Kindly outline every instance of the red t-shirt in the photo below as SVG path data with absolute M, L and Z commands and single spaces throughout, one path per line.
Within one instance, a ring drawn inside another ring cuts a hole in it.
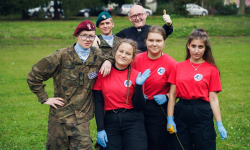
M 202 99 L 206 101 L 209 101 L 209 92 L 218 92 L 222 91 L 222 90 L 219 73 L 218 69 L 212 65 L 207 62 L 202 63 L 201 65 L 199 64 L 193 64 L 194 68 L 191 64 L 189 59 L 187 60 L 176 64 L 171 73 L 168 82 L 172 84 L 176 85 L 176 98 L 188 99 L 189 100 Z M 194 67 L 199 67 L 196 71 Z
M 137 78 L 139 72 L 132 68 L 131 69 L 129 92 L 128 103 L 126 106 L 127 90 L 127 83 L 128 73 L 128 69 L 121 71 L 117 70 L 113 67 L 112 66 L 110 74 L 105 77 L 103 77 L 99 72 L 97 79 L 93 88 L 93 90 L 101 90 L 104 98 L 104 110 L 110 110 L 122 108 L 130 109 L 133 108 L 132 101 L 132 97 L 135 91 L 136 78 Z
M 135 60 L 132 64 L 133 67 L 142 74 L 146 69 L 150 69 L 151 70 L 150 77 L 144 82 L 143 86 L 143 90 L 144 94 L 148 97 L 149 100 L 153 99 L 153 96 L 156 95 L 161 94 L 165 94 L 169 93 L 170 85 L 167 81 L 168 81 L 168 78 L 172 69 L 177 62 L 170 56 L 164 53 L 163 54 L 160 58 L 156 59 L 151 59 L 147 56 L 147 52 L 144 52 L 137 55 L 136 54 Z

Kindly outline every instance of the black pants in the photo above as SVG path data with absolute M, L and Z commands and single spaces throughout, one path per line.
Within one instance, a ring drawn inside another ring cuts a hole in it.
M 147 135 L 148 149 L 149 150 L 166 150 L 168 149 L 169 141 L 170 137 L 171 139 L 171 135 L 167 132 L 166 128 L 167 124 L 167 117 L 166 118 L 165 114 L 167 115 L 167 103 L 166 103 L 162 105 L 161 106 L 156 103 L 155 100 L 147 100 L 143 110 L 145 118 L 145 126 Z M 164 112 L 163 113 L 162 107 L 164 110 Z
M 102 150 L 146 150 L 147 148 L 147 138 L 144 125 L 144 119 L 143 112 L 141 111 L 137 111 L 130 109 L 132 110 L 120 111 L 106 111 L 104 120 L 105 126 L 105 130 L 107 134 L 108 139 L 107 146 L 106 148 L 101 147 Z
M 177 136 L 179 137 L 180 141 L 183 146 L 185 150 L 216 150 L 216 133 L 214 128 L 213 117 L 213 113 L 209 103 L 203 100 L 186 100 L 180 99 L 178 103 L 175 105 L 174 114 L 174 120 L 176 124 L 177 130 Z M 173 141 L 171 144 L 171 150 L 183 150 L 176 136 L 174 136 Z

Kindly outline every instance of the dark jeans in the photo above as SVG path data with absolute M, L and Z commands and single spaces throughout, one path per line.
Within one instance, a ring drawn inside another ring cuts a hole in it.
M 167 117 L 166 118 L 165 114 L 167 115 L 167 103 L 166 103 L 162 105 L 161 106 L 156 103 L 155 100 L 147 100 L 143 110 L 145 119 L 145 126 L 147 135 L 148 149 L 149 150 L 167 150 L 169 145 L 169 141 L 171 137 L 171 135 L 167 132 L 166 128 L 167 124 Z
M 147 148 L 147 138 L 144 125 L 144 117 L 142 111 L 136 111 L 132 109 L 131 110 L 121 111 L 107 111 L 104 118 L 105 130 L 107 134 L 108 139 L 107 146 L 106 148 L 101 147 L 102 150 L 146 150 Z
M 177 130 L 177 134 L 185 150 L 216 150 L 216 133 L 214 128 L 213 117 L 213 113 L 209 103 L 203 100 L 186 100 L 180 99 L 178 103 L 175 105 L 174 114 L 174 119 L 176 124 Z M 171 144 L 171 150 L 183 150 L 176 136 L 174 136 L 173 141 Z

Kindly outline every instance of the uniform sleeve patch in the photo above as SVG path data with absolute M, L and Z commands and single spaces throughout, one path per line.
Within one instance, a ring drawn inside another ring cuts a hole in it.
M 97 77 L 98 75 L 98 70 L 97 70 L 93 72 L 88 74 L 89 79 L 93 79 Z

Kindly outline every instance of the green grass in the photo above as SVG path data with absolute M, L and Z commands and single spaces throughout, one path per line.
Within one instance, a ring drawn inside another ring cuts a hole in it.
M 29 89 L 26 81 L 26 77 L 32 65 L 42 58 L 52 53 L 56 50 L 71 45 L 76 41 L 72 35 L 76 27 L 81 20 L 66 21 L 0 21 L 0 65 L 0 115 L 0 149 L 12 150 L 45 149 L 48 115 L 49 106 L 39 104 L 37 98 Z M 200 28 L 206 28 L 211 36 L 210 41 L 215 59 L 221 73 L 223 91 L 219 94 L 219 98 L 223 123 L 229 134 L 227 141 L 232 149 L 240 150 L 249 149 L 250 138 L 249 134 L 250 114 L 250 104 L 249 100 L 250 96 L 250 90 L 249 86 L 250 82 L 250 47 L 249 43 L 250 39 L 250 16 L 209 16 L 205 17 L 181 18 L 172 18 L 174 25 L 174 33 L 167 39 L 164 51 L 170 55 L 178 61 L 184 60 L 185 54 L 185 50 L 186 38 L 193 29 Z M 113 19 L 115 23 L 114 34 L 123 28 L 132 26 L 126 17 L 117 17 Z M 147 24 L 153 25 L 154 24 L 162 25 L 162 18 L 156 16 L 147 18 Z M 96 142 L 96 129 L 95 120 L 93 119 L 90 126 L 92 139 Z M 53 87 L 52 80 L 48 80 L 45 87 L 50 97 L 53 96 Z M 217 131 L 217 150 L 221 145 L 219 133 Z M 228 149 L 224 143 L 222 149 Z M 94 23 L 96 18 L 90 18 Z M 97 34 L 101 33 L 97 30 Z

